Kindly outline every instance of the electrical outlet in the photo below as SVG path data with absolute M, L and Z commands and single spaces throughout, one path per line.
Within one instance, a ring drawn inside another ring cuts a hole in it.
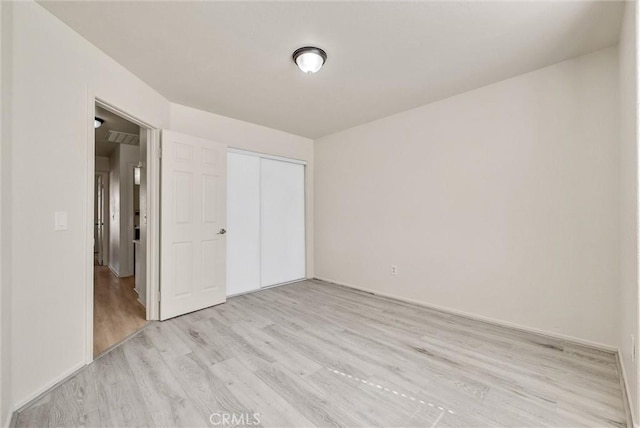
M 397 271 L 398 269 L 396 265 L 391 265 L 391 274 L 393 275 L 397 275 Z
M 633 362 L 637 361 L 636 360 L 636 348 L 635 339 L 634 335 L 631 335 L 631 357 Z

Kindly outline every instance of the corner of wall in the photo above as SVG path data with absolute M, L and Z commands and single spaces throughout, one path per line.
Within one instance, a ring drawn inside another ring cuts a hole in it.
M 640 416 L 640 373 L 637 358 L 635 362 L 632 354 L 637 353 L 637 344 L 640 337 L 640 322 L 638 302 L 639 296 L 639 272 L 638 268 L 639 222 L 638 213 L 639 209 L 638 154 L 638 22 L 638 9 L 635 1 L 626 3 L 620 33 L 620 43 L 618 47 L 619 61 L 619 158 L 619 287 L 619 362 L 624 391 L 630 407 L 631 417 L 636 427 Z
M 0 425 L 9 426 L 14 408 L 12 393 L 12 374 L 11 341 L 12 332 L 11 258 L 11 175 L 11 105 L 12 55 L 12 2 L 0 2 L 0 133 L 0 280 Z

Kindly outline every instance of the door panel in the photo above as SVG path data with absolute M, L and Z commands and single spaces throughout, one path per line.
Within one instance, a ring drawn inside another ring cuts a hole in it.
M 265 287 L 305 278 L 305 169 L 304 165 L 262 158 L 260 166 L 261 258 L 261 286 Z
M 235 153 L 228 153 L 227 178 L 227 209 L 229 232 L 227 240 L 227 296 L 245 293 L 260 288 L 260 157 Z
M 160 318 L 163 320 L 224 302 L 226 298 L 226 243 L 225 234 L 220 231 L 226 227 L 226 145 L 170 131 L 164 130 L 162 134 L 161 185 L 161 291 Z

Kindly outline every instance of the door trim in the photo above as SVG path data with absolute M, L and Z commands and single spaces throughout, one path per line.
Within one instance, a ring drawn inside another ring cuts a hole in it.
M 147 248 L 146 261 L 147 283 L 146 316 L 147 320 L 157 320 L 159 316 L 159 216 L 160 212 L 159 199 L 159 191 L 160 169 L 159 160 L 160 130 L 152 125 L 133 116 L 115 106 L 104 99 L 98 97 L 93 89 L 88 87 L 85 123 L 87 135 L 87 167 L 86 184 L 87 208 L 85 220 L 85 279 L 86 283 L 85 294 L 86 345 L 85 354 L 85 364 L 93 362 L 93 353 L 94 277 L 93 254 L 94 219 L 95 175 L 95 133 L 94 122 L 96 105 L 110 111 L 147 130 L 148 134 L 147 155 L 145 160 L 147 179 Z
M 227 152 L 229 153 L 233 153 L 252 156 L 268 159 L 274 160 L 303 165 L 307 166 L 307 161 L 286 157 L 272 155 L 263 153 L 228 147 Z

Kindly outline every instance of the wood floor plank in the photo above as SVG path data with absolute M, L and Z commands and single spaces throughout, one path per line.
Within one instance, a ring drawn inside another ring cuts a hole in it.
M 123 344 L 124 353 L 139 388 L 144 401 L 155 426 L 205 426 L 207 419 L 202 417 L 196 410 L 193 404 L 177 381 L 157 350 L 152 346 L 152 342 L 143 330 L 140 334 Z
M 69 424 L 76 424 L 80 423 L 84 420 L 88 420 L 88 415 L 92 415 L 91 420 L 95 420 L 96 415 L 98 415 L 98 397 L 95 382 L 94 366 L 89 366 L 55 389 L 51 393 L 51 402 L 49 418 L 49 426 L 63 426 Z
M 330 405 L 326 399 L 324 390 L 311 382 L 290 372 L 279 364 L 275 363 L 267 368 L 257 371 L 255 375 L 273 389 L 296 409 L 317 426 L 353 427 L 362 425 L 363 420 L 353 417 L 349 412 L 342 412 L 340 408 Z
M 380 384 L 371 378 L 363 379 L 329 369 L 325 369 L 314 373 L 311 377 L 312 382 L 323 389 L 328 400 L 332 406 L 340 409 L 358 421 L 361 426 L 403 427 L 410 426 L 429 426 L 438 418 L 439 410 L 435 407 L 420 403 L 415 394 L 408 393 L 403 397 L 402 389 L 391 384 Z M 393 391 L 399 393 L 394 395 Z
M 315 426 L 310 420 L 305 417 L 284 398 L 267 385 L 252 372 L 235 359 L 230 359 L 209 368 L 216 379 L 224 383 L 229 390 L 248 408 L 257 414 L 262 425 L 266 427 L 308 427 Z
M 270 361 L 277 361 L 284 365 L 293 372 L 301 376 L 306 376 L 316 372 L 322 368 L 318 363 L 289 348 L 276 339 L 268 335 L 260 329 L 241 322 L 237 322 L 231 328 L 241 336 L 245 338 L 259 348 L 263 354 L 268 356 Z
M 125 357 L 123 347 L 121 346 L 111 350 L 93 363 L 95 376 L 95 380 L 98 397 L 99 413 L 102 426 L 120 426 L 124 427 L 139 426 L 152 426 L 152 421 L 130 367 Z
M 208 326 L 204 324 L 208 319 L 201 313 L 198 312 L 179 317 L 172 321 L 182 341 L 203 361 L 208 365 L 212 365 L 230 358 L 233 356 L 224 342 L 224 338 L 217 337 L 209 332 Z
M 221 426 L 308 427 L 312 426 L 395 427 L 623 427 L 627 424 L 616 354 L 579 344 L 504 327 L 316 281 L 307 281 L 234 297 L 224 304 L 148 326 L 134 337 L 103 355 L 86 369 L 43 396 L 16 415 L 16 426 L 177 426 L 212 426 L 211 418 L 229 417 Z
M 222 382 L 216 380 L 211 373 L 208 368 L 195 354 L 191 354 L 168 357 L 167 363 L 176 378 L 202 417 L 206 420 L 210 420 L 212 414 L 250 414 L 252 410 L 243 405 Z M 256 427 L 261 424 L 255 424 Z
M 106 350 L 122 341 L 129 336 L 143 327 L 148 323 L 146 319 L 146 310 L 138 300 L 138 296 L 135 290 L 135 276 L 119 278 L 106 266 L 95 265 L 94 270 L 94 318 L 93 327 L 94 357 L 98 356 Z
M 183 339 L 178 330 L 175 320 L 171 320 L 161 323 L 155 323 L 147 327 L 145 330 L 147 336 L 161 355 L 166 358 L 171 358 L 186 355 L 192 353 L 192 348 Z
M 50 422 L 49 420 L 50 416 L 50 403 L 48 402 L 43 404 L 31 406 L 19 412 L 17 416 L 16 427 L 25 427 L 30 428 L 32 427 L 37 428 L 48 427 Z
M 79 417 L 61 424 L 50 425 L 50 427 L 55 428 L 90 428 L 102 426 L 99 410 L 95 410 L 91 412 L 80 416 Z

